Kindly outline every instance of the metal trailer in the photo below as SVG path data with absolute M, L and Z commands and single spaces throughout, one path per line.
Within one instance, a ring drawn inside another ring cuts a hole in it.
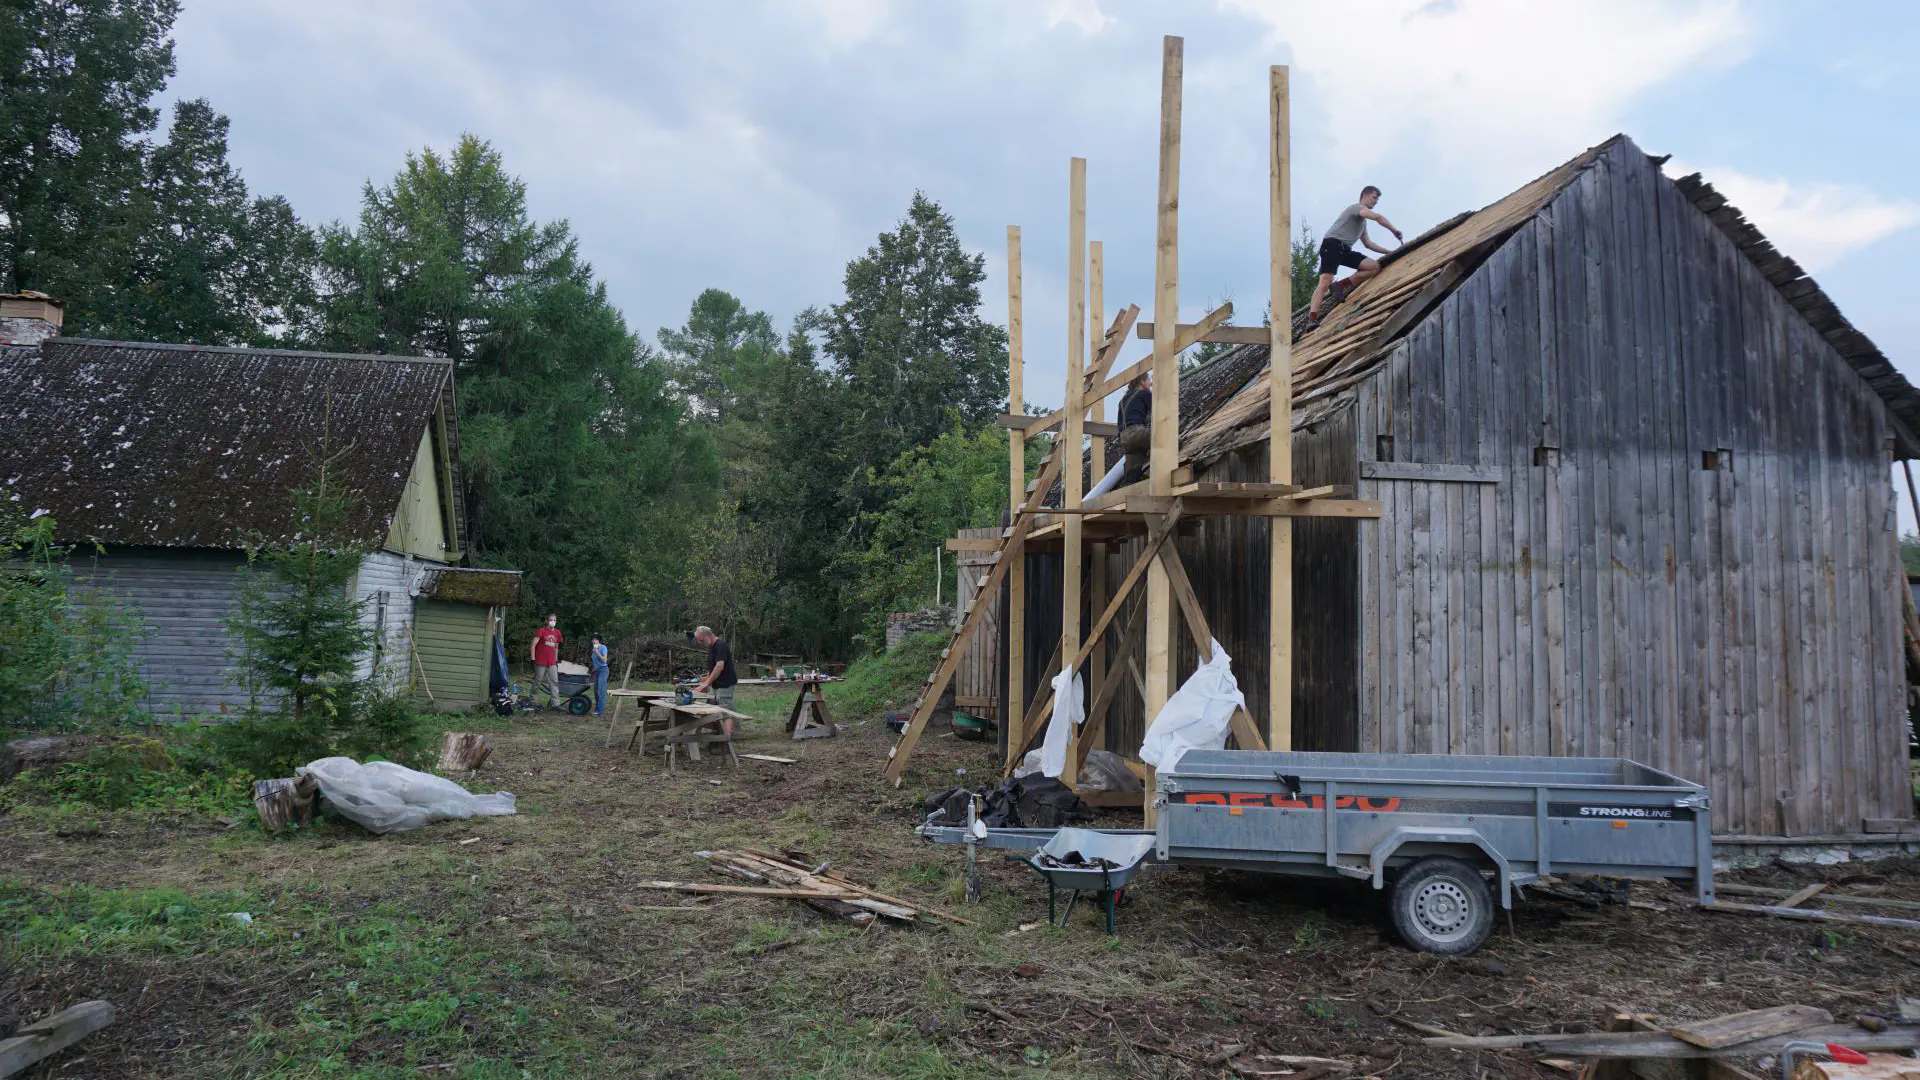
M 1460 955 L 1478 947 L 1493 927 L 1495 889 L 1500 907 L 1510 908 L 1516 890 L 1552 872 L 1690 880 L 1700 903 L 1714 901 L 1709 798 L 1706 788 L 1626 759 L 1225 751 L 1191 750 L 1156 778 L 1155 858 L 1170 863 L 1303 875 L 1352 877 L 1392 891 L 1389 900 L 1395 926 L 1410 945 L 1427 951 Z M 1053 830 L 1000 830 L 976 841 L 986 846 L 1029 850 L 1045 842 Z M 967 830 L 928 822 L 918 832 L 939 842 L 965 843 Z

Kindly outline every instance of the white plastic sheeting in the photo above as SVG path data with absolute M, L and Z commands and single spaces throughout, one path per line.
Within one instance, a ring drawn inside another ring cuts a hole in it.
M 333 810 L 377 834 L 406 831 L 437 821 L 483 816 L 515 815 L 515 795 L 505 792 L 476 796 L 451 780 L 388 762 L 359 763 L 347 757 L 330 757 L 313 761 L 295 773 L 313 776 Z
M 1064 669 L 1052 682 L 1054 697 L 1052 713 L 1042 744 L 1040 764 L 1042 773 L 1049 777 L 1058 778 L 1064 772 L 1072 729 L 1084 721 L 1084 704 L 1082 700 L 1082 681 L 1072 669 Z
M 1219 749 L 1224 748 L 1234 710 L 1244 707 L 1244 698 L 1231 671 L 1230 658 L 1216 639 L 1212 644 L 1212 658 L 1199 666 L 1168 700 L 1148 728 L 1140 752 L 1141 759 L 1157 769 L 1171 769 L 1187 750 L 1196 748 Z

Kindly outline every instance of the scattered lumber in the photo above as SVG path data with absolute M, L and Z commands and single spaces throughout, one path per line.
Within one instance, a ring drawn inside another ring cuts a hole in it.
M 296 778 L 277 778 L 254 781 L 252 787 L 253 801 L 263 828 L 270 833 L 291 826 L 311 825 L 316 815 L 318 790 L 317 781 L 311 776 L 303 775 Z
M 462 732 L 448 732 L 445 737 L 438 767 L 442 775 L 469 774 L 477 771 L 491 754 L 490 740 L 488 735 Z
M 1823 903 L 1862 906 L 1872 906 L 1920 912 L 1920 902 L 1872 896 L 1825 892 L 1818 897 Z M 1716 892 L 1728 895 L 1779 899 L 1792 897 L 1792 890 L 1733 884 L 1716 883 Z
M 75 1005 L 21 1028 L 11 1037 L 0 1041 L 0 1077 L 11 1076 L 78 1042 L 87 1035 L 110 1024 L 114 1018 L 114 1009 L 106 1000 L 92 1000 Z
M 1804 1028 L 1833 1022 L 1833 1016 L 1824 1010 L 1809 1006 L 1792 1004 L 1725 1015 L 1713 1019 L 1674 1026 L 1667 1029 L 1675 1038 L 1706 1049 L 1717 1049 L 1775 1035 L 1793 1032 Z
M 879 917 L 903 923 L 914 923 L 923 912 L 945 921 L 966 924 L 968 920 L 943 912 L 922 908 L 910 902 L 866 887 L 823 863 L 813 868 L 777 854 L 751 850 L 701 852 L 715 871 L 754 883 L 749 886 L 683 886 L 676 883 L 656 882 L 645 885 L 650 888 L 674 886 L 685 892 L 727 892 L 797 899 L 823 912 L 864 927 Z
M 1794 892 L 1780 902 L 1779 906 L 1785 908 L 1795 908 L 1822 892 L 1828 887 L 1826 883 L 1815 883 Z
M 1853 914 L 1770 905 L 1749 904 L 1729 901 L 1716 901 L 1702 906 L 1704 910 L 1729 913 L 1766 916 L 1807 921 L 1831 922 L 1909 930 L 1920 930 L 1920 920 L 1861 914 Z
M 1920 1023 L 1891 1024 L 1885 1032 L 1867 1032 L 1851 1024 L 1819 1025 L 1717 1049 L 1708 1049 L 1680 1040 L 1667 1033 L 1638 1031 L 1486 1036 L 1460 1036 L 1424 1039 L 1423 1044 L 1434 1048 L 1472 1050 L 1525 1050 L 1556 1057 L 1622 1059 L 1680 1059 L 1724 1056 L 1747 1057 L 1776 1052 L 1789 1041 L 1834 1042 L 1864 1051 L 1899 1051 L 1920 1048 Z

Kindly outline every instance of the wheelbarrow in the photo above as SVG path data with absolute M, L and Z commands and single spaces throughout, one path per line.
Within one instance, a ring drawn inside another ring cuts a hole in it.
M 586 715 L 592 710 L 594 702 L 593 693 L 593 678 L 591 674 L 577 674 L 558 672 L 556 678 L 559 696 L 564 700 L 564 708 L 567 713 L 574 716 Z
M 1153 850 L 1155 839 L 1153 834 L 1117 835 L 1084 828 L 1060 828 L 1051 840 L 1023 862 L 1048 880 L 1049 922 L 1064 928 L 1076 902 L 1083 893 L 1092 893 L 1104 909 L 1107 934 L 1115 935 L 1115 910 L 1117 894 L 1125 888 Z M 1070 892 L 1065 911 L 1056 918 L 1056 897 L 1061 889 Z

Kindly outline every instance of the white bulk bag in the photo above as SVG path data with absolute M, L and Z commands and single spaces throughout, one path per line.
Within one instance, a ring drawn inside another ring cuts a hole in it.
M 388 762 L 359 763 L 347 757 L 330 757 L 313 761 L 295 773 L 314 777 L 322 794 L 336 812 L 377 834 L 411 830 L 432 822 L 478 816 L 503 816 L 516 814 L 514 795 L 506 791 L 478 797 L 451 780 Z

